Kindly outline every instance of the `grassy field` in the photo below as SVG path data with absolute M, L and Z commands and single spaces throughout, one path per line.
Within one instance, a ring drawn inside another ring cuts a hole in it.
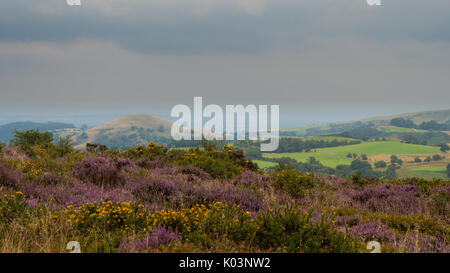
M 289 157 L 294 159 L 300 162 L 306 162 L 308 161 L 310 157 L 314 157 L 326 166 L 333 167 L 334 169 L 337 165 L 346 164 L 344 165 L 349 165 L 352 161 L 352 159 L 339 155 L 322 153 L 320 152 L 307 152 L 303 153 L 286 153 L 268 154 L 263 156 L 269 158 L 274 158 Z
M 446 166 L 440 166 L 436 167 L 425 168 L 409 169 L 401 169 L 397 171 L 399 177 L 410 177 L 414 176 L 421 177 L 428 179 L 439 178 L 444 179 L 448 179 Z
M 378 129 L 383 132 L 388 133 L 411 133 L 426 132 L 425 130 L 409 128 L 398 127 L 394 126 L 380 126 L 376 129 Z
M 359 144 L 354 145 L 342 146 L 327 148 L 317 149 L 317 152 L 321 153 L 345 155 L 349 153 L 355 153 L 359 155 L 364 154 L 370 155 L 381 154 L 428 154 L 439 153 L 440 151 L 439 147 L 421 145 L 409 144 L 399 142 L 395 141 L 376 141 L 372 142 L 366 142 Z
M 423 159 L 427 156 L 440 153 L 439 147 L 410 144 L 403 143 L 396 141 L 373 141 L 369 142 L 364 142 L 360 144 L 317 149 L 311 152 L 293 153 L 287 153 L 265 154 L 264 157 L 269 158 L 274 158 L 289 157 L 301 162 L 307 162 L 310 157 L 314 157 L 326 166 L 335 168 L 339 164 L 349 165 L 355 159 L 345 157 L 348 153 L 360 155 L 364 154 L 368 155 L 370 164 L 374 164 L 375 161 L 382 160 L 389 162 L 391 154 L 395 154 L 406 163 L 398 172 L 400 177 L 415 176 L 427 178 L 439 178 L 446 179 L 446 166 L 448 159 L 437 161 L 433 161 L 429 163 L 408 163 L 416 157 Z M 449 159 L 450 156 L 444 155 Z

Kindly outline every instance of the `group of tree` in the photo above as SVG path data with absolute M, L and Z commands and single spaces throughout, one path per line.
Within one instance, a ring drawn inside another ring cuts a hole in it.
M 372 165 L 367 161 L 365 161 L 358 159 L 352 161 L 350 165 L 338 165 L 335 172 L 336 176 L 341 177 L 348 177 L 357 174 L 362 177 L 374 177 L 379 178 L 392 179 L 396 177 L 396 167 L 392 165 L 387 166 L 387 165 L 383 160 L 383 166 L 388 168 L 383 171 L 379 171 L 373 170 Z
M 273 152 L 278 153 L 301 152 L 310 152 L 315 149 L 348 145 L 359 144 L 362 142 L 358 140 L 342 140 L 334 139 L 330 140 L 316 139 L 309 139 L 295 138 L 281 137 L 280 140 L 278 149 Z M 243 140 L 241 141 L 236 141 L 232 142 L 232 148 L 234 149 L 243 150 L 246 156 L 251 159 L 262 159 L 262 154 L 260 150 L 261 141 Z M 187 145 L 189 141 L 183 141 L 172 145 Z
M 391 155 L 390 159 L 391 165 L 395 166 L 399 166 L 403 165 L 403 161 L 400 159 L 395 155 Z
M 450 130 L 450 122 L 448 121 L 445 123 L 438 123 L 437 121 L 433 120 L 423 122 L 419 125 L 415 124 L 412 120 L 403 118 L 395 118 L 390 121 L 390 125 L 399 127 L 408 128 L 427 130 L 447 131 Z
M 358 154 L 354 153 L 353 154 L 349 152 L 346 156 L 347 158 L 351 158 L 364 160 L 368 160 L 368 156 L 365 154 L 360 155 L 362 156 L 358 156 Z
M 52 132 L 41 132 L 38 130 L 29 130 L 25 131 L 14 131 L 14 138 L 10 141 L 10 145 L 18 147 L 23 151 L 32 157 L 35 154 L 33 147 L 39 147 L 46 150 L 49 154 L 55 157 L 60 157 L 65 155 L 73 151 L 72 140 L 68 137 L 60 137 L 55 143 Z
M 317 174 L 326 175 L 333 175 L 335 174 L 335 170 L 333 168 L 325 166 L 321 163 L 315 158 L 311 156 L 307 162 L 299 162 L 294 159 L 287 157 L 281 157 L 283 158 L 273 159 L 269 159 L 269 161 L 271 161 L 279 163 L 279 164 L 288 166 L 293 169 L 295 169 L 302 172 L 312 172 Z
M 379 138 L 384 136 L 382 132 L 374 128 L 369 124 L 367 125 L 363 125 L 352 129 L 342 133 L 335 135 L 338 136 L 352 138 L 359 139 L 365 141 L 369 140 L 371 138 Z

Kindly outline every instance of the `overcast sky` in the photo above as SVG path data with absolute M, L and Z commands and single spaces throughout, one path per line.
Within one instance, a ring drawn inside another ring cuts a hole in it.
M 1 0 L 0 12 L 0 114 L 4 117 L 46 111 L 55 115 L 89 113 L 122 115 L 127 113 L 144 112 L 168 116 L 173 105 L 182 103 L 193 105 L 193 96 L 203 96 L 206 104 L 279 104 L 282 112 L 281 124 L 286 126 L 316 122 L 355 119 L 376 115 L 450 108 L 450 0 L 382 0 L 382 7 L 369 7 L 365 0 L 81 0 L 82 6 L 68 6 L 65 0 Z

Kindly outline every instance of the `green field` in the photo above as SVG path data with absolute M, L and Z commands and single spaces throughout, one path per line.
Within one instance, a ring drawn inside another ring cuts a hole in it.
M 381 127 L 376 128 L 383 132 L 388 133 L 413 133 L 426 132 L 426 130 L 416 129 L 411 128 L 407 128 L 392 126 L 379 126 Z
M 365 142 L 360 144 L 317 149 L 317 152 L 321 153 L 345 155 L 349 153 L 355 153 L 359 155 L 364 154 L 370 155 L 381 154 L 428 154 L 439 153 L 440 149 L 439 147 L 420 145 L 413 144 L 409 144 L 393 141 L 375 141 L 373 142 Z
M 301 139 L 306 140 L 312 140 L 321 141 L 319 140 L 330 142 L 335 140 L 338 141 L 356 141 L 359 139 L 350 138 L 346 137 L 334 136 L 313 136 L 311 137 L 305 137 Z
M 343 165 L 341 164 L 349 165 L 352 161 L 354 159 L 347 158 L 341 155 L 328 154 L 317 152 L 306 152 L 304 153 L 284 153 L 270 154 L 264 155 L 264 157 L 269 158 L 276 158 L 287 157 L 292 158 L 300 162 L 306 162 L 308 161 L 310 157 L 314 157 L 322 163 L 323 165 L 335 168 L 338 165 Z
M 410 154 L 415 155 L 440 153 L 439 147 L 419 145 L 402 143 L 397 141 L 374 141 L 372 142 L 366 142 L 359 144 L 334 147 L 317 149 L 312 152 L 284 153 L 265 154 L 264 157 L 269 158 L 273 158 L 290 157 L 300 162 L 304 162 L 308 161 L 310 157 L 314 157 L 326 166 L 335 168 L 336 166 L 341 164 L 348 165 L 355 159 L 349 158 L 345 156 L 349 153 L 360 155 L 365 154 L 370 155 L 385 154 L 392 155 L 390 154 L 403 155 Z
M 425 168 L 409 169 L 401 169 L 397 171 L 399 177 L 413 177 L 411 176 L 422 177 L 428 179 L 438 178 L 445 179 L 443 180 L 448 179 L 446 166 L 440 166 L 436 167 Z

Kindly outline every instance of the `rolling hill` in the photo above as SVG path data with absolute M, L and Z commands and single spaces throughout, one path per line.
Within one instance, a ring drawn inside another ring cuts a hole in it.
M 282 135 L 311 136 L 315 136 L 329 134 L 336 134 L 351 130 L 360 126 L 370 124 L 376 126 L 385 126 L 389 125 L 391 120 L 395 118 L 400 118 L 409 119 L 418 124 L 429 121 L 434 120 L 440 123 L 447 123 L 450 119 L 450 110 L 439 110 L 435 111 L 430 111 L 409 113 L 387 116 L 382 116 L 350 121 L 334 123 L 313 125 L 309 126 L 291 128 L 281 129 L 280 131 Z
M 158 143 L 166 144 L 171 141 L 170 132 L 172 123 L 166 120 L 154 116 L 143 114 L 136 114 L 122 117 L 94 128 L 87 130 L 73 138 L 75 147 L 78 149 L 84 149 L 87 142 L 105 145 L 111 148 L 125 148 L 145 144 L 151 141 L 154 141 Z

